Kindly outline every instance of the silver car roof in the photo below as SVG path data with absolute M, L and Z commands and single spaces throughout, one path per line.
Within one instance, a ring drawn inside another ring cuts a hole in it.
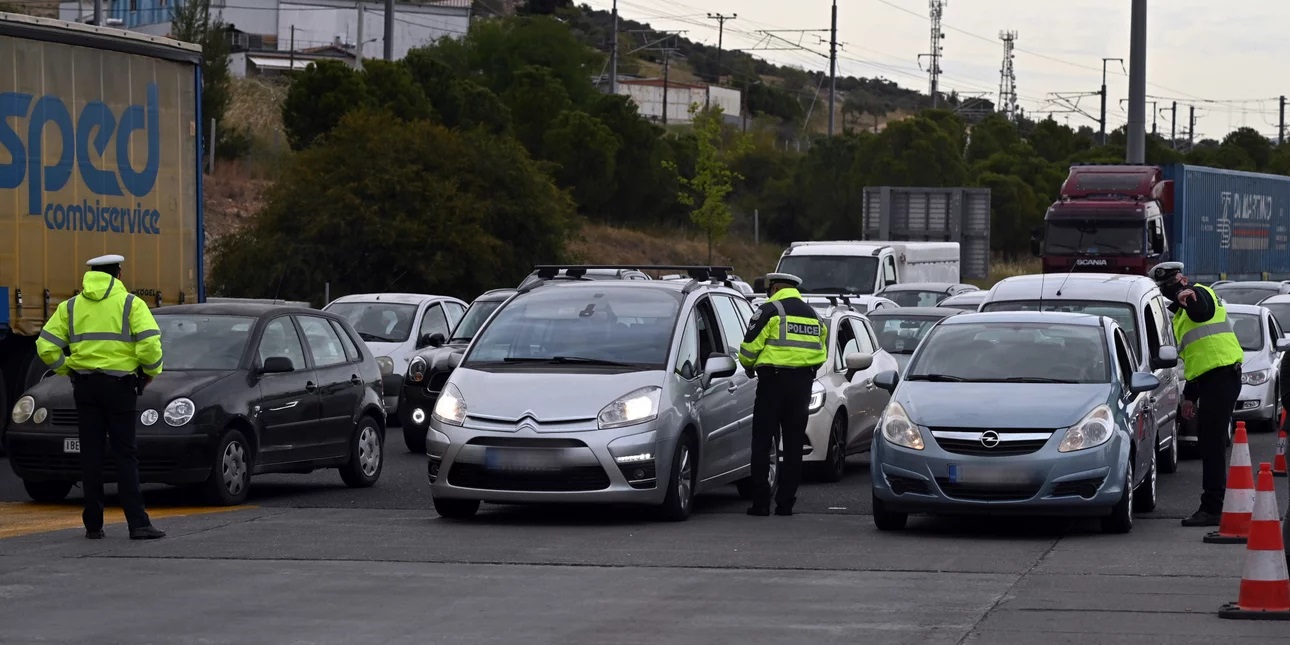
M 1090 300 L 1136 303 L 1156 288 L 1155 282 L 1145 276 L 1095 273 L 1074 273 L 1068 274 L 1054 273 L 1010 277 L 999 282 L 990 290 L 985 302 L 1024 300 L 1036 300 L 1042 295 L 1043 299 Z

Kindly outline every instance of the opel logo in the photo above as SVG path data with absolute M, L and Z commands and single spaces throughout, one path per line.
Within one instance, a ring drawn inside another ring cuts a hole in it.
M 983 433 L 980 439 L 983 446 L 987 448 L 992 448 L 997 446 L 1000 442 L 1000 437 L 998 433 L 992 430 Z

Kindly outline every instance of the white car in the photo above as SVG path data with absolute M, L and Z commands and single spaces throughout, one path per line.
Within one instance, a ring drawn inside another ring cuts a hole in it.
M 436 295 L 401 293 L 350 294 L 327 303 L 323 310 L 342 316 L 352 325 L 375 357 L 383 373 L 383 405 L 390 420 L 397 419 L 399 395 L 402 390 L 402 382 L 410 361 L 417 351 L 430 345 L 432 336 L 439 334 L 446 338 L 464 314 L 467 304 L 457 298 Z
M 1290 340 L 1285 339 L 1282 329 L 1270 310 L 1263 306 L 1226 303 L 1225 307 L 1234 330 L 1244 352 L 1242 380 L 1242 390 L 1233 414 L 1233 421 L 1245 421 L 1249 431 L 1276 431 L 1280 419 L 1281 409 L 1279 376 L 1283 349 L 1290 345 Z
M 827 361 L 820 369 L 813 387 L 804 448 L 804 467 L 816 469 L 822 479 L 832 482 L 840 481 L 845 472 L 845 456 L 869 451 L 878 420 L 889 401 L 890 393 L 874 385 L 873 377 L 885 371 L 899 369 L 896 359 L 880 348 L 870 322 L 854 308 L 839 304 L 829 307 L 820 313 L 820 319 L 827 325 L 829 344 Z

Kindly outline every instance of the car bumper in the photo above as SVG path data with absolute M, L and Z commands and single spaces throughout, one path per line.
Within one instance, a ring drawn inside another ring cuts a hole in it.
M 1260 385 L 1243 385 L 1241 392 L 1233 412 L 1233 419 L 1245 421 L 1270 421 L 1275 419 L 1277 415 L 1277 400 L 1279 393 L 1274 390 L 1272 380 Z
M 432 420 L 427 439 L 427 473 L 433 497 L 521 503 L 618 503 L 658 505 L 664 500 L 677 435 L 660 431 L 658 421 L 612 430 L 592 430 L 555 433 L 528 429 L 501 431 L 447 425 Z M 617 458 L 637 457 L 621 463 Z M 638 456 L 649 455 L 648 461 Z
M 397 417 L 404 428 L 412 428 L 424 433 L 429 427 L 431 414 L 439 395 L 439 391 L 431 391 L 424 387 L 405 387 L 400 389 L 401 395 L 398 408 Z
M 400 395 L 403 389 L 403 376 L 399 374 L 390 374 L 382 377 L 383 395 L 383 406 L 388 417 L 393 418 L 397 418 L 397 414 L 400 406 Z
M 872 467 L 874 495 L 891 511 L 909 513 L 1053 515 L 1064 516 L 1103 516 L 1122 498 L 1129 439 L 1118 433 L 1103 446 L 1073 453 L 1059 453 L 1060 431 L 1050 438 L 1043 448 L 1031 454 L 1012 456 L 974 456 L 951 453 L 939 447 L 924 428 L 925 450 L 916 451 L 893 445 L 880 437 L 874 439 Z
M 209 476 L 216 438 L 204 433 L 182 434 L 147 434 L 136 432 L 136 442 L 140 481 L 146 483 L 184 484 L 204 481 Z M 20 427 L 9 430 L 6 438 L 9 448 L 9 460 L 14 472 L 19 478 L 30 481 L 82 481 L 81 454 L 64 452 L 64 439 L 78 438 L 77 428 L 66 428 L 64 432 L 38 431 L 25 431 Z M 116 468 L 109 441 L 105 441 L 103 473 L 104 482 L 115 482 L 117 478 Z
M 834 412 L 830 411 L 827 406 L 808 416 L 806 431 L 806 440 L 803 447 L 803 462 L 815 462 L 824 461 L 827 456 Z

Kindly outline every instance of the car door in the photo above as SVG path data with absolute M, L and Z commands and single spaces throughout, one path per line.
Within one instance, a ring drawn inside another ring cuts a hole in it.
M 311 453 L 317 458 L 335 458 L 347 455 L 357 412 L 361 404 L 365 385 L 360 374 L 359 362 L 349 362 L 342 342 L 327 318 L 311 315 L 295 315 L 307 347 L 313 360 L 320 399 L 320 419 L 318 431 L 311 436 Z
M 881 372 L 897 369 L 894 359 L 883 361 L 869 320 L 858 316 L 850 316 L 848 320 L 854 332 L 856 340 L 856 351 L 872 355 L 876 358 L 869 368 L 856 373 L 851 380 L 854 394 L 860 401 L 857 407 L 856 434 L 851 441 L 857 445 L 865 445 L 871 440 L 879 418 L 889 402 L 890 393 L 876 386 L 873 381 L 874 377 Z
M 1143 311 L 1146 349 L 1146 358 L 1141 361 L 1141 371 L 1148 371 L 1160 378 L 1161 384 L 1150 396 L 1151 412 L 1156 424 L 1158 435 L 1176 419 L 1180 401 L 1179 375 L 1177 366 L 1166 368 L 1153 369 L 1150 363 L 1161 347 L 1171 345 L 1172 333 L 1171 327 L 1159 296 L 1150 296 L 1142 307 Z
M 715 379 L 708 383 L 701 393 L 699 403 L 700 426 L 703 430 L 706 450 L 701 451 L 700 472 L 701 480 L 722 475 L 742 465 L 735 462 L 738 454 L 751 454 L 749 445 L 741 446 L 740 419 L 737 378 L 742 374 L 738 369 L 735 376 Z M 702 297 L 697 301 L 692 313 L 692 319 L 698 345 L 698 371 L 701 379 L 706 378 L 703 365 L 710 356 L 725 354 L 725 341 L 710 297 Z
M 734 445 L 735 453 L 731 455 L 731 469 L 736 468 L 750 460 L 752 423 L 756 394 L 756 380 L 747 376 L 741 367 L 732 378 L 738 427 L 735 433 Z M 749 318 L 743 316 L 735 298 L 721 295 L 715 295 L 711 297 L 721 327 L 725 345 L 725 353 L 738 362 L 738 353 L 747 329 Z
M 1135 355 L 1121 329 L 1116 329 L 1114 340 L 1116 365 L 1120 384 L 1122 403 L 1125 407 L 1125 414 L 1136 450 L 1135 473 L 1135 483 L 1145 476 L 1156 453 L 1155 446 L 1155 427 L 1150 416 L 1150 393 L 1132 394 L 1128 390 L 1132 374 L 1137 370 L 1135 364 Z
M 283 315 L 266 322 L 257 346 L 256 366 L 262 366 L 268 357 L 285 357 L 292 362 L 294 370 L 286 373 L 261 374 L 258 378 L 259 399 L 254 408 L 259 430 L 258 462 L 263 465 L 285 464 L 310 459 L 311 436 L 317 431 L 320 415 L 320 403 L 315 372 L 307 358 L 297 327 L 289 316 Z

